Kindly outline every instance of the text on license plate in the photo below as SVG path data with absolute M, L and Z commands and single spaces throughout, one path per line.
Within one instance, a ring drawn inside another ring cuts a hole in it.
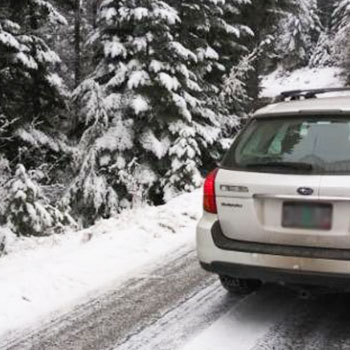
M 333 208 L 331 204 L 323 203 L 316 203 L 294 202 L 284 202 L 283 205 L 282 222 L 282 226 L 288 228 L 318 229 L 321 230 L 330 230 L 332 226 L 332 216 Z

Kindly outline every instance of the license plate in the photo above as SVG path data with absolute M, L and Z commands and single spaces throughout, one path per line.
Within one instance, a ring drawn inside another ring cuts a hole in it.
M 314 229 L 321 230 L 331 230 L 332 224 L 332 216 L 333 208 L 331 204 L 321 203 L 314 203 L 286 202 L 283 204 L 282 225 L 283 227 L 288 228 Z

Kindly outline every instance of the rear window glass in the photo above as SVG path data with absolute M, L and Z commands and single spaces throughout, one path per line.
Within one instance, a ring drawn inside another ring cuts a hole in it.
M 236 140 L 227 154 L 223 161 L 222 166 L 226 168 L 259 172 L 318 174 L 350 174 L 350 117 L 334 117 L 330 116 L 299 118 L 289 116 L 282 118 L 253 119 Z

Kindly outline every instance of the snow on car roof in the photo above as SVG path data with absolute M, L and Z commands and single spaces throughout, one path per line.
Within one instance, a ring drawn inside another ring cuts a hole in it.
M 254 113 L 254 117 L 282 116 L 289 115 L 303 114 L 320 113 L 334 113 L 338 114 L 345 113 L 350 113 L 350 96 L 319 98 L 284 102 L 272 104 L 260 109 Z

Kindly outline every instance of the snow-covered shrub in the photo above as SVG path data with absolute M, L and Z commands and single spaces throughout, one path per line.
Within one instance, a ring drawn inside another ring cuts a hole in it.
M 14 239 L 14 233 L 10 230 L 8 226 L 0 226 L 0 257 L 5 254 L 6 254 L 9 248 L 8 247 Z
M 96 164 L 97 155 L 95 148 L 91 148 L 85 157 L 83 163 L 79 172 L 68 189 L 62 200 L 63 207 L 71 207 L 73 215 L 81 222 L 82 226 L 86 227 L 94 223 L 98 218 L 107 217 L 113 214 L 118 206 L 118 196 L 108 184 L 105 177 L 99 173 L 99 170 Z
M 19 164 L 16 169 L 15 175 L 8 185 L 7 210 L 6 214 L 9 227 L 18 235 L 30 236 L 31 235 L 40 236 L 55 232 L 60 232 L 65 225 L 73 224 L 74 220 L 70 217 L 68 213 L 62 211 L 46 203 L 43 197 L 39 186 L 30 179 L 23 165 Z

